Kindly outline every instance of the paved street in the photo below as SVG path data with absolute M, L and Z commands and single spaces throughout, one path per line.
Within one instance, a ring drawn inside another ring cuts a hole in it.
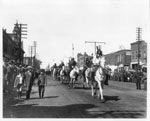
M 119 82 L 109 81 L 109 86 L 105 86 L 104 89 L 104 94 L 106 101 L 105 103 L 100 103 L 100 100 L 91 96 L 91 90 L 87 89 L 82 89 L 82 85 L 78 82 L 75 89 L 69 89 L 64 83 L 63 85 L 58 82 L 60 81 L 53 81 L 50 76 L 49 78 L 48 76 L 48 86 L 46 87 L 45 96 L 43 99 L 39 99 L 38 94 L 38 90 L 37 86 L 33 86 L 33 87 L 30 100 L 25 100 L 25 96 L 19 101 L 14 97 L 16 99 L 10 98 L 9 101 L 5 101 L 6 97 L 5 96 L 4 101 L 3 114 L 4 118 L 59 118 L 142 118 L 146 117 L 146 91 L 140 90 L 136 90 L 135 85 L 134 83 L 129 83 Z

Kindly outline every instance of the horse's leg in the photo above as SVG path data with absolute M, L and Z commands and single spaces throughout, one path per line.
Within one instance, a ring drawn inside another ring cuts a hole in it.
M 101 100 L 104 101 L 103 92 L 101 81 L 98 81 L 99 88 L 100 96 L 101 96 Z
M 94 96 L 94 88 L 92 83 L 91 86 L 92 96 Z
M 83 84 L 83 88 L 85 88 L 85 85 L 86 79 L 83 75 L 82 77 L 83 81 L 82 86 Z
M 89 80 L 87 79 L 85 83 L 86 83 L 86 87 L 89 88 Z
M 95 90 L 94 90 L 94 95 L 96 95 L 97 94 L 97 87 L 98 87 L 98 83 L 95 81 L 95 83 L 93 82 L 93 84 L 95 88 Z M 95 85 L 94 84 L 95 84 Z M 99 93 L 98 93 L 99 94 Z
M 88 77 L 85 77 L 84 83 L 84 87 L 86 87 L 86 83 L 87 84 L 89 80 L 88 81 Z
M 72 87 L 75 88 L 75 79 L 73 79 L 72 83 Z
M 63 76 L 60 76 L 60 82 L 62 85 L 63 81 Z
M 71 85 L 71 77 L 69 80 L 68 87 L 72 86 Z
M 73 87 L 73 78 L 70 78 L 69 86 L 72 87 Z
M 72 79 L 72 88 L 74 88 L 74 79 Z
M 64 83 L 65 77 L 63 74 L 62 79 L 62 85 Z
M 92 80 L 90 85 L 91 85 L 92 96 L 94 96 L 95 95 L 94 90 L 94 82 Z

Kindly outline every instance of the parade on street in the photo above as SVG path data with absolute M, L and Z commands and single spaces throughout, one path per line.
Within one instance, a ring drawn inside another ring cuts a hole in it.
M 148 68 L 148 51 L 147 51 L 149 35 L 149 29 L 148 10 L 149 0 L 127 0 L 123 1 L 115 0 L 46 0 L 21 0 L 23 1 L 15 0 L 7 0 L 2 2 L 2 35 L 2 81 L 2 119 L 13 118 L 83 118 L 116 119 L 120 118 L 149 119 L 148 83 L 149 84 L 147 76 Z
M 92 97 L 90 93 L 90 89 L 83 89 L 82 84 L 82 80 L 80 80 L 76 83 L 76 87 L 73 89 L 69 89 L 65 83 L 63 84 L 56 80 L 53 80 L 52 77 L 48 76 L 47 85 L 45 88 L 45 93 L 43 99 L 39 98 L 38 86 L 36 85 L 33 86 L 29 100 L 26 100 L 25 92 L 23 90 L 22 98 L 19 100 L 17 100 L 16 94 L 13 94 L 14 97 L 12 97 L 8 100 L 6 99 L 4 103 L 4 109 L 3 116 L 6 118 L 142 118 L 146 117 L 146 92 L 144 91 L 138 91 L 135 89 L 135 85 L 131 83 L 119 82 L 111 81 L 109 82 L 109 86 L 105 86 L 104 89 L 104 93 L 105 103 L 100 103 L 100 100 L 95 97 Z M 6 98 L 4 95 L 4 99 Z

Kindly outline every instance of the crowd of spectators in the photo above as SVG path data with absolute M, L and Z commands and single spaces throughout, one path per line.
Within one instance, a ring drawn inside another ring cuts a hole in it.
M 22 82 L 21 80 L 23 86 L 26 91 L 26 99 L 29 99 L 30 97 L 30 93 L 32 89 L 32 85 L 34 84 L 34 81 L 37 77 L 38 79 L 39 71 L 37 70 L 35 70 L 30 66 L 22 64 L 19 64 L 12 60 L 4 60 L 3 63 L 3 94 L 11 94 L 15 88 L 19 88 L 16 85 L 17 81 L 16 79 L 21 76 L 22 80 Z
M 141 90 L 141 84 L 144 84 L 144 88 L 146 91 L 147 87 L 147 70 L 146 68 L 142 68 L 142 69 L 133 70 L 129 70 L 127 71 L 124 69 L 116 69 L 111 77 L 111 79 L 115 81 L 126 82 L 131 82 L 136 83 L 136 88 L 139 90 Z

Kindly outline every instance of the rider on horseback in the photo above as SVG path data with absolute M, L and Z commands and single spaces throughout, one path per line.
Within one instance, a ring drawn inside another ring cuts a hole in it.
M 92 72 L 92 77 L 94 78 L 96 72 L 99 66 L 100 68 L 101 66 L 103 73 L 102 75 L 104 75 L 104 69 L 101 64 L 102 59 L 104 59 L 104 58 L 101 48 L 100 50 L 100 46 L 98 47 L 97 45 L 97 49 L 95 57 L 93 59 Z

